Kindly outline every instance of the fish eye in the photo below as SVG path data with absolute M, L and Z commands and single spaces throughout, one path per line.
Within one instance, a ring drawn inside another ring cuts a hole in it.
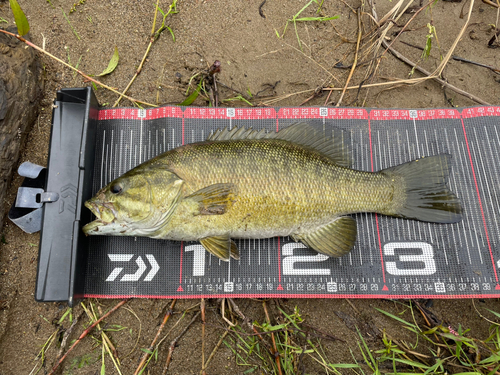
M 112 185 L 110 189 L 111 193 L 116 194 L 117 194 L 121 193 L 123 189 L 121 185 L 119 184 L 116 184 Z

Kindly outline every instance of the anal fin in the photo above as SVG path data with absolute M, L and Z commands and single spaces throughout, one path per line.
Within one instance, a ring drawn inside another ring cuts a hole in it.
M 299 240 L 309 247 L 321 253 L 331 257 L 340 257 L 350 252 L 355 243 L 357 234 L 357 226 L 354 218 L 347 216 L 339 218 L 315 231 L 311 233 L 303 234 L 295 234 L 291 237 L 296 240 Z
M 231 257 L 237 260 L 239 259 L 239 252 L 235 243 L 227 236 L 214 236 L 201 239 L 200 238 L 200 242 L 206 250 L 215 256 L 224 261 L 229 261 L 230 257 Z

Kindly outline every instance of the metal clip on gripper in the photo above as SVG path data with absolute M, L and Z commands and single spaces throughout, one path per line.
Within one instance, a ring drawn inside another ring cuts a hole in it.
M 9 219 L 24 231 L 28 233 L 34 233 L 41 230 L 42 222 L 42 214 L 43 204 L 58 201 L 60 195 L 55 192 L 48 192 L 44 191 L 46 176 L 46 168 L 40 166 L 29 162 L 23 162 L 18 169 L 18 175 L 25 177 L 21 186 L 18 190 L 16 200 L 11 207 L 8 215 Z

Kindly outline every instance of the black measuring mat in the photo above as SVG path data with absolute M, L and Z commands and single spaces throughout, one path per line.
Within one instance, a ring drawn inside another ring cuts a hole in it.
M 358 227 L 358 238 L 353 251 L 340 258 L 329 258 L 287 238 L 275 238 L 260 240 L 236 240 L 240 253 L 240 259 L 223 262 L 211 255 L 197 242 L 178 242 L 145 238 L 90 236 L 88 243 L 88 255 L 84 281 L 84 295 L 88 297 L 118 297 L 189 298 L 224 296 L 235 297 L 407 298 L 500 297 L 498 270 L 500 266 L 499 231 L 500 183 L 498 158 L 500 154 L 500 107 L 478 107 L 462 109 L 406 110 L 390 110 L 351 108 L 203 108 L 161 107 L 154 109 L 104 109 L 99 111 L 97 130 L 93 179 L 93 193 L 128 170 L 153 157 L 181 145 L 204 140 L 213 131 L 220 128 L 240 126 L 275 131 L 295 122 L 307 122 L 331 135 L 334 128 L 344 130 L 345 144 L 349 146 L 354 170 L 376 171 L 426 156 L 448 153 L 453 157 L 448 186 L 460 197 L 464 210 L 463 221 L 455 224 L 433 224 L 366 213 L 355 215 Z

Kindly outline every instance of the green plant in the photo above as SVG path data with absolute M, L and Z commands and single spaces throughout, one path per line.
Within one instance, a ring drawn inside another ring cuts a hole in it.
M 332 373 L 340 374 L 339 369 L 359 369 L 359 364 L 336 364 L 329 361 L 325 353 L 320 339 L 311 339 L 309 334 L 303 329 L 303 319 L 296 307 L 292 313 L 287 313 L 279 307 L 282 319 L 278 324 L 272 324 L 268 322 L 254 322 L 252 326 L 253 331 L 250 335 L 240 326 L 230 327 L 231 335 L 222 342 L 233 352 L 239 366 L 248 367 L 242 374 L 259 373 L 282 374 L 295 374 L 300 373 L 305 369 L 301 366 L 306 356 L 321 366 L 326 373 Z
M 163 15 L 162 24 L 159 29 L 155 32 L 154 37 L 156 40 L 164 29 L 168 29 L 173 39 L 174 42 L 175 40 L 175 36 L 171 28 L 165 24 L 166 17 L 170 15 L 170 14 L 174 14 L 178 13 L 176 6 L 177 6 L 177 1 L 179 0 L 173 0 L 169 7 L 168 11 L 166 13 L 160 9 L 158 5 L 157 6 L 158 11 Z
M 15 22 L 18 29 L 18 33 L 21 37 L 22 36 L 26 35 L 29 31 L 30 27 L 26 17 L 24 13 L 18 3 L 17 0 L 9 0 L 10 4 L 14 17 Z
M 234 97 L 225 99 L 220 102 L 240 101 L 244 102 L 250 106 L 252 106 L 254 105 L 250 102 L 240 94 Z
M 314 3 L 318 4 L 318 8 L 316 12 L 317 14 L 320 12 L 323 2 L 322 0 L 320 4 L 317 0 L 310 0 L 299 12 L 294 15 L 291 19 L 287 20 L 282 36 L 284 36 L 286 32 L 289 23 L 292 22 L 294 26 L 295 32 L 298 42 L 300 48 L 302 51 L 302 44 L 298 32 L 297 26 L 297 22 L 310 22 L 314 21 L 323 22 L 330 20 L 333 20 L 339 18 L 339 16 L 323 17 L 299 17 L 301 13 L 305 11 L 308 7 Z M 275 30 L 278 37 L 280 37 L 278 32 Z

